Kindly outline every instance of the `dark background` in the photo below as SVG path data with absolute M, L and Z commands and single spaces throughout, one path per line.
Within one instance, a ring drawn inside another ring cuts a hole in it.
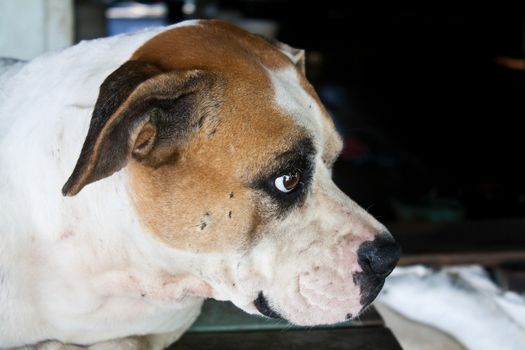
M 523 9 L 504 6 L 488 6 L 462 9 L 457 7 L 413 8 L 375 4 L 368 8 L 341 1 L 323 1 L 307 3 L 275 1 L 220 1 L 221 5 L 243 10 L 247 16 L 270 18 L 281 23 L 278 39 L 316 54 L 314 63 L 307 66 L 307 74 L 331 112 L 345 138 L 346 149 L 335 168 L 334 177 L 343 189 L 371 212 L 388 220 L 449 220 L 523 216 L 525 212 L 525 173 L 521 165 L 523 157 L 523 133 L 522 120 L 525 115 L 525 71 L 510 69 L 496 63 L 499 56 L 523 58 L 525 42 L 525 18 Z
M 222 12 L 235 12 L 237 18 L 266 19 L 278 24 L 277 38 L 293 46 L 307 49 L 307 75 L 331 113 L 345 140 L 345 149 L 334 169 L 334 177 L 339 186 L 360 204 L 383 221 L 424 222 L 520 218 L 525 216 L 525 171 L 522 166 L 523 152 L 523 128 L 525 85 L 525 55 L 525 12 L 523 6 L 498 5 L 411 7 L 376 4 L 362 7 L 358 2 L 338 1 L 217 0 L 213 1 L 190 1 L 196 8 L 192 14 L 184 14 L 183 5 L 189 1 L 139 1 L 144 4 L 166 3 L 168 8 L 165 23 L 174 23 L 184 19 L 213 17 Z M 119 2 L 105 0 L 104 6 L 119 6 Z M 509 67 L 508 58 L 515 59 L 516 65 Z

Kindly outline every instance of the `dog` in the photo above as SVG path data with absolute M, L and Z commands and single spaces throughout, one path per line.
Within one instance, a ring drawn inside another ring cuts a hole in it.
M 99 349 L 162 349 L 177 340 L 198 316 L 203 299 L 229 300 L 247 313 L 286 320 L 299 325 L 332 324 L 356 317 L 373 301 L 398 260 L 401 250 L 386 228 L 338 189 L 331 179 L 331 168 L 342 148 L 341 139 L 315 91 L 304 75 L 304 51 L 248 33 L 233 25 L 215 20 L 194 20 L 166 28 L 84 42 L 60 52 L 47 54 L 28 62 L 6 62 L 0 82 L 0 348 Z

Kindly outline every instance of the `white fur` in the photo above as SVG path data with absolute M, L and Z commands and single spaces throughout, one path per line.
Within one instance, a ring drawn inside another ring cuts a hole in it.
M 275 91 L 274 98 L 276 103 L 296 122 L 310 132 L 315 140 L 322 145 L 325 140 L 323 140 L 322 131 L 323 129 L 322 118 L 325 118 L 322 113 L 319 105 L 302 87 L 299 80 L 298 71 L 292 66 L 272 71 L 268 69 L 268 74 L 272 82 Z
M 435 327 L 451 335 L 468 349 L 483 350 L 503 349 L 508 350 L 519 350 L 524 348 L 525 340 L 525 298 L 515 293 L 506 292 L 491 282 L 486 272 L 480 266 L 466 266 L 447 268 L 436 271 L 420 266 L 397 268 L 387 280 L 385 287 L 379 298 L 380 301 L 409 318 Z

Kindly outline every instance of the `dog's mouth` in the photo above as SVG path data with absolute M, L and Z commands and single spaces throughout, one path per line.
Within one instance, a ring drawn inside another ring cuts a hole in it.
M 279 319 L 284 319 L 279 313 L 272 309 L 262 291 L 258 295 L 257 299 L 254 300 L 254 304 L 258 311 L 263 315 L 270 318 Z

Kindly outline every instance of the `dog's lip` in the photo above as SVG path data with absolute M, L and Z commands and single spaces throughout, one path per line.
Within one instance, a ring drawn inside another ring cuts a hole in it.
M 258 311 L 263 315 L 270 318 L 279 319 L 284 319 L 280 314 L 271 308 L 267 300 L 262 291 L 260 291 L 257 298 L 254 300 L 254 304 Z
M 384 285 L 385 281 L 386 280 L 382 279 L 378 281 L 377 281 L 375 286 L 373 286 L 370 290 L 366 291 L 364 295 L 363 294 L 361 300 L 362 306 L 362 311 L 360 312 L 364 312 L 368 307 L 377 297 L 381 291 Z

